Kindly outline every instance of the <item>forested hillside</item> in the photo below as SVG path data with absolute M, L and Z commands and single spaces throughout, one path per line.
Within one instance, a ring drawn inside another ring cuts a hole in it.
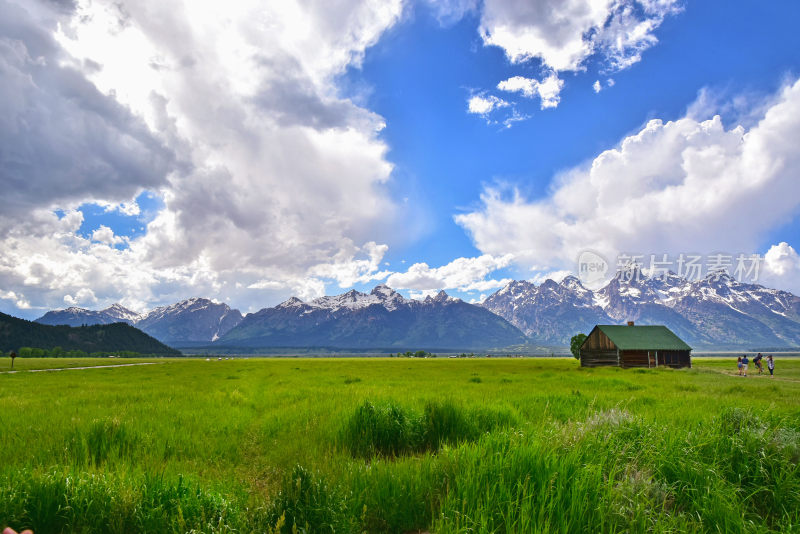
M 24 347 L 32 347 L 49 350 L 59 347 L 65 351 L 83 351 L 89 354 L 97 352 L 134 352 L 146 355 L 179 356 L 180 352 L 158 341 L 152 337 L 129 325 L 122 323 L 76 327 L 44 325 L 0 313 L 0 348 L 3 352 L 16 351 Z

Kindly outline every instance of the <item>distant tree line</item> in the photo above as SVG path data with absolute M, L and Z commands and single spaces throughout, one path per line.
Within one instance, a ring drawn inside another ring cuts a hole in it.
M 428 352 L 423 350 L 419 350 L 417 351 L 407 351 L 403 353 L 398 352 L 396 355 L 390 353 L 388 357 L 398 357 L 421 358 L 438 358 L 437 354 Z M 474 358 L 476 354 L 472 353 L 462 353 L 454 356 L 461 358 Z
M 436 358 L 438 355 L 422 350 L 416 351 L 407 351 L 403 353 L 398 352 L 396 356 L 397 357 L 423 358 Z M 389 357 L 395 357 L 395 354 L 389 354 Z
M 103 351 L 89 352 L 81 350 L 66 350 L 58 346 L 51 349 L 46 349 L 35 347 L 21 347 L 15 351 L 6 351 L 9 356 L 12 352 L 16 352 L 17 356 L 23 358 L 41 358 L 45 357 L 52 358 L 95 358 L 112 356 L 122 358 L 131 358 L 151 356 L 155 356 L 155 354 L 144 354 L 134 351 Z

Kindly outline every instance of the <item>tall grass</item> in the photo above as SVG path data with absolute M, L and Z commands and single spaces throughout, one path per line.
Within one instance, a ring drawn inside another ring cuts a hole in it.
M 188 482 L 182 476 L 170 482 L 157 475 L 116 476 L 100 473 L 49 471 L 43 473 L 20 470 L 5 478 L 0 486 L 0 516 L 5 523 L 18 529 L 31 528 L 38 534 L 95 532 L 108 533 L 152 532 L 164 533 L 203 532 L 234 532 L 254 518 L 245 518 L 246 510 L 241 503 Z
M 369 401 L 364 401 L 347 420 L 340 434 L 340 442 L 355 456 L 368 458 L 378 454 L 394 456 L 410 452 L 418 448 L 421 444 L 421 440 L 419 418 L 393 402 L 387 402 L 376 404 Z
M 102 371 L 0 375 L 0 525 L 49 532 L 412 532 L 420 530 L 443 533 L 622 532 L 800 532 L 800 381 L 800 362 L 780 361 L 786 381 L 728 376 L 730 362 L 696 362 L 695 369 L 634 372 L 618 369 L 582 369 L 570 360 L 297 360 L 186 362 Z
M 121 461 L 129 461 L 139 440 L 135 433 L 129 430 L 127 426 L 117 419 L 102 419 L 93 421 L 85 428 L 76 428 L 69 434 L 64 447 L 67 458 L 74 465 L 82 466 L 87 465 L 99 466 L 110 459 Z
M 370 458 L 377 455 L 391 456 L 437 450 L 442 445 L 474 440 L 484 433 L 500 427 L 509 427 L 516 419 L 508 409 L 468 408 L 451 400 L 427 402 L 422 413 L 405 408 L 393 401 L 374 403 L 367 400 L 358 406 L 344 424 L 339 434 L 339 443 L 355 457 Z
M 617 532 L 793 532 L 800 526 L 800 480 L 797 463 L 797 431 L 785 426 L 786 421 L 767 423 L 749 410 L 727 409 L 710 425 L 682 434 L 652 424 L 625 411 L 616 409 L 594 413 L 584 421 L 547 425 L 532 431 L 508 430 L 482 434 L 476 441 L 461 441 L 458 446 L 441 448 L 437 454 L 378 459 L 350 470 L 337 486 L 317 484 L 328 493 L 312 492 L 313 500 L 301 493 L 293 500 L 277 500 L 273 518 L 286 509 L 286 517 L 314 518 L 323 502 L 329 515 L 317 525 L 339 524 L 338 532 L 401 532 L 430 527 L 438 533 Z

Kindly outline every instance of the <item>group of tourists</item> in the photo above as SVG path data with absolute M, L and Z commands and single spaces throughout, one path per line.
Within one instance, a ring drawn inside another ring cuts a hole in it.
M 737 358 L 737 362 L 738 372 L 739 376 L 747 376 L 748 367 L 750 362 L 748 356 L 745 354 Z M 753 363 L 758 370 L 758 374 L 763 374 L 764 370 L 762 361 L 764 360 L 764 356 L 760 352 L 752 360 Z M 766 364 L 770 374 L 770 378 L 774 378 L 774 360 L 772 355 L 768 355 L 766 358 Z

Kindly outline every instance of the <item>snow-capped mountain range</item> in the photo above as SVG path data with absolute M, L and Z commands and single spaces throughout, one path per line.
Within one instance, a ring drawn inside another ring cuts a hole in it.
M 217 339 L 234 327 L 243 319 L 241 313 L 225 304 L 218 303 L 202 298 L 191 298 L 169 306 L 158 307 L 148 313 L 138 314 L 118 304 L 99 311 L 95 311 L 74 307 L 48 312 L 35 321 L 42 324 L 57 325 L 65 324 L 74 326 L 123 322 L 134 326 L 164 343 L 173 345 L 206 344 Z
M 525 344 L 565 346 L 575 333 L 588 333 L 595 324 L 620 324 L 632 319 L 638 324 L 664 324 L 697 349 L 779 348 L 800 346 L 800 297 L 784 291 L 736 281 L 727 274 L 712 274 L 701 280 L 686 280 L 670 272 L 662 277 L 649 277 L 636 266 L 617 273 L 607 285 L 595 292 L 583 286 L 577 277 L 569 276 L 558 282 L 549 279 L 539 285 L 526 281 L 513 281 L 477 306 L 442 293 L 422 300 L 408 299 L 382 283 L 368 293 L 352 290 L 339 295 L 322 297 L 305 302 L 295 296 L 274 307 L 243 316 L 237 309 L 202 298 L 193 298 L 139 315 L 117 304 L 100 311 L 72 308 L 49 312 L 36 321 L 46 324 L 105 324 L 120 321 L 134 325 L 163 342 L 177 346 L 208 345 L 249 348 L 280 347 L 384 348 L 475 349 Z
M 524 332 L 536 343 L 563 345 L 577 332 L 587 333 L 596 324 L 619 324 L 632 319 L 638 324 L 664 324 L 696 348 L 800 347 L 800 298 L 785 291 L 766 288 L 760 285 L 739 282 L 725 273 L 713 273 L 700 280 L 686 280 L 673 273 L 650 278 L 637 266 L 619 272 L 605 287 L 595 291 L 585 288 L 575 276 L 568 276 L 559 283 L 549 279 L 537 286 L 529 282 L 512 282 L 486 299 L 481 305 L 505 318 Z
M 368 294 L 353 290 L 337 296 L 319 298 L 306 303 L 295 297 L 272 308 L 266 308 L 245 317 L 238 325 L 219 340 L 218 345 L 229 347 L 312 347 L 342 349 L 409 350 L 415 349 L 438 350 L 465 350 L 483 348 L 499 348 L 526 343 L 527 339 L 521 331 L 502 318 L 480 307 L 449 296 L 444 291 L 420 301 L 406 298 L 385 285 L 378 285 Z
M 243 318 L 239 311 L 206 299 L 194 298 L 138 315 L 117 304 L 102 311 L 71 308 L 49 312 L 36 321 L 45 324 L 104 324 L 119 321 L 131 324 L 165 343 L 180 347 L 215 345 L 231 348 L 310 347 L 345 349 L 385 349 L 389 350 L 497 348 L 526 343 L 527 339 L 523 333 L 504 319 L 480 307 L 449 296 L 443 291 L 434 297 L 418 300 L 407 299 L 386 285 L 378 285 L 368 294 L 353 290 L 339 295 L 323 297 L 306 302 L 294 297 L 272 308 L 264 308 Z

